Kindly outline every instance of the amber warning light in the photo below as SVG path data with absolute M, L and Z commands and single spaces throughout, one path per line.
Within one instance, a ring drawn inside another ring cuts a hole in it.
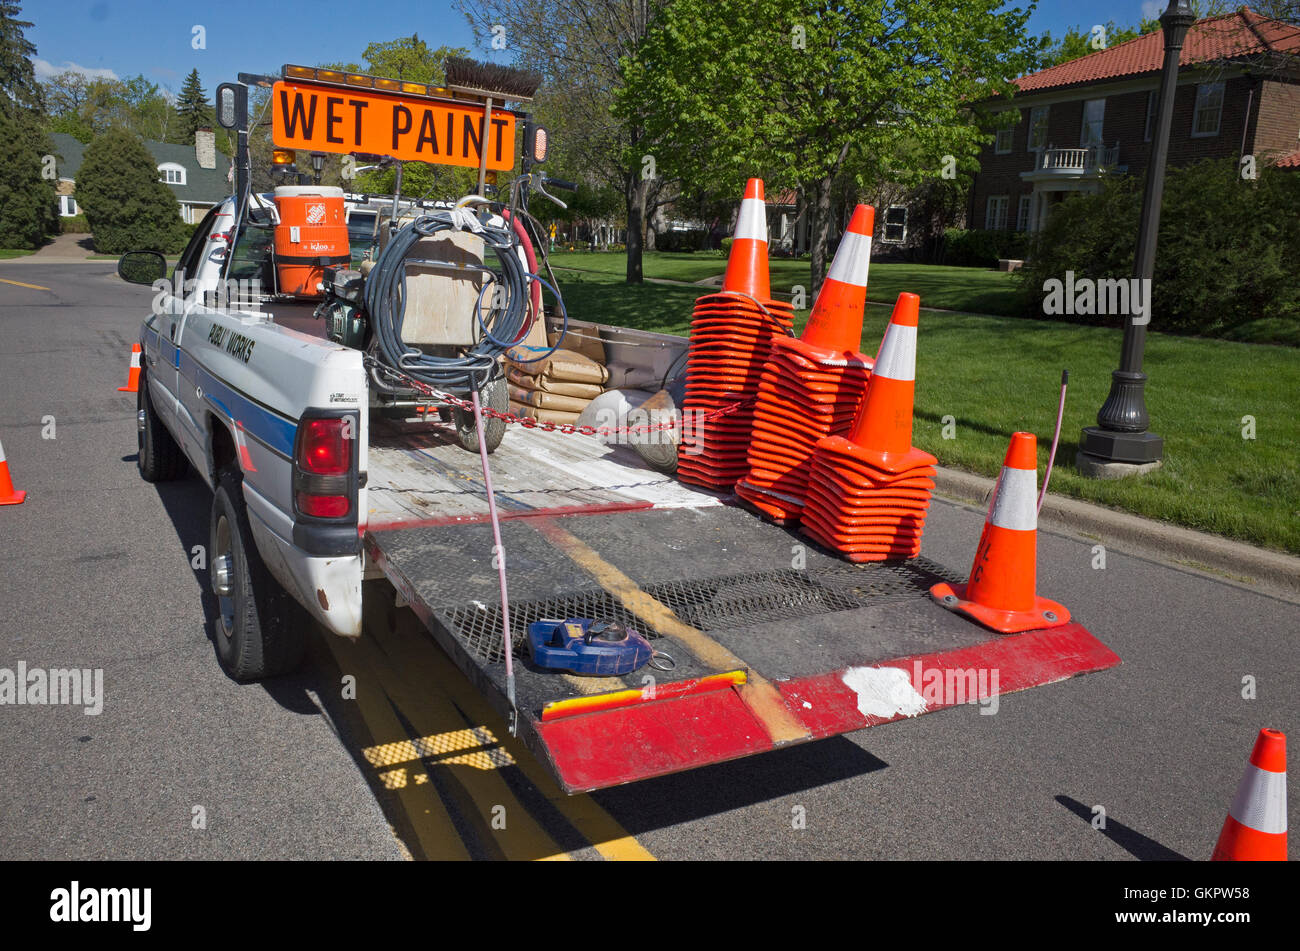
M 407 92 L 390 94 L 353 85 L 324 85 L 282 80 L 273 86 L 273 142 L 279 148 L 336 153 L 374 153 L 402 160 L 478 168 L 483 144 L 483 106 L 475 103 L 459 103 L 429 97 L 432 87 L 419 86 L 424 97 Z M 515 114 L 493 109 L 488 125 L 486 169 L 511 170 L 515 160 Z M 340 74 L 341 81 L 366 78 Z

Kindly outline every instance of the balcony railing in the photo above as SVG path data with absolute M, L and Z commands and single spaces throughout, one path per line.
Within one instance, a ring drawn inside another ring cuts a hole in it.
M 1090 147 L 1061 149 L 1049 147 L 1040 151 L 1035 166 L 1036 170 L 1081 174 L 1112 168 L 1118 165 L 1119 146 L 1117 142 L 1114 146 L 1095 145 Z

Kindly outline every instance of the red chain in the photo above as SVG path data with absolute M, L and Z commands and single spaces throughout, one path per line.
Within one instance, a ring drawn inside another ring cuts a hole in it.
M 628 427 L 611 427 L 577 426 L 572 423 L 557 423 L 503 413 L 484 406 L 480 410 L 483 416 L 521 425 L 526 428 L 566 434 L 578 434 L 588 436 L 610 436 L 671 430 L 680 427 L 680 419 L 660 424 L 650 424 Z M 399 374 L 412 386 L 440 402 L 449 403 L 467 411 L 473 412 L 473 402 L 443 393 L 428 385 L 404 374 Z M 757 401 L 755 396 L 710 412 L 701 418 L 699 422 L 707 422 L 732 413 Z

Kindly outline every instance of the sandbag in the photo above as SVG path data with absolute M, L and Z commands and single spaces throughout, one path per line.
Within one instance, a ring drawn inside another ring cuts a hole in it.
M 513 364 L 507 364 L 506 376 L 509 382 L 521 388 L 588 400 L 593 399 L 605 391 L 598 383 L 581 383 L 556 380 L 550 377 L 532 375 Z
M 506 355 L 511 361 L 530 360 L 536 361 L 522 364 L 522 368 L 531 375 L 544 376 L 557 380 L 571 382 L 603 384 L 608 377 L 608 371 L 599 363 L 590 357 L 575 351 L 557 350 L 541 360 L 535 360 L 537 353 L 517 347 L 511 349 Z
M 511 385 L 509 389 L 509 398 L 516 402 L 540 408 L 569 412 L 580 413 L 589 405 L 589 400 L 565 396 L 533 390 Z
M 564 423 L 575 423 L 580 413 L 546 409 L 510 400 L 510 412 L 516 416 L 527 417 L 543 422 Z
M 562 349 L 582 354 L 603 365 L 606 360 L 606 353 L 604 344 L 599 336 L 599 332 L 593 328 L 570 328 L 564 335 L 560 345 Z M 555 346 L 561 335 L 558 331 L 549 334 L 548 339 L 551 346 Z

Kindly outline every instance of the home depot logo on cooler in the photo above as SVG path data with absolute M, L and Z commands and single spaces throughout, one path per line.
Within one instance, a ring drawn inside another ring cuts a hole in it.
M 313 225 L 324 223 L 326 215 L 326 205 L 323 203 L 316 203 L 308 206 L 306 217 L 306 223 Z

